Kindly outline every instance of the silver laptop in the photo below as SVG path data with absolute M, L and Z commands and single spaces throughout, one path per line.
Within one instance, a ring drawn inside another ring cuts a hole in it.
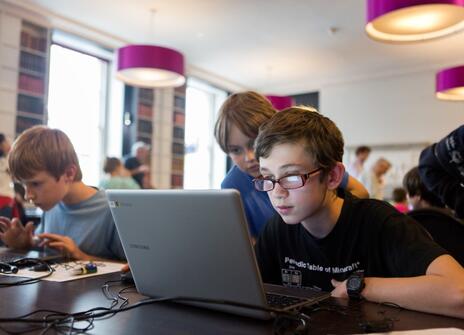
M 270 307 L 267 296 L 271 296 L 271 300 L 279 299 L 276 310 L 289 310 L 308 304 L 315 303 L 328 297 L 330 293 L 304 290 L 305 299 L 283 296 L 282 287 L 266 286 L 266 290 L 276 288 L 274 295 L 265 291 L 255 257 L 239 192 L 232 190 L 108 190 L 107 194 L 110 206 L 137 289 L 142 294 L 153 297 L 186 297 L 229 301 L 256 306 L 265 309 Z M 268 311 L 227 305 L 194 303 L 200 306 L 252 317 L 266 319 L 273 315 Z

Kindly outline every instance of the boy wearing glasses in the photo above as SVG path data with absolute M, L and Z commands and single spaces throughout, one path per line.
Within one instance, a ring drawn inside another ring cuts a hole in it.
M 250 232 L 253 238 L 257 238 L 266 223 L 275 213 L 266 194 L 256 191 L 252 184 L 252 180 L 260 175 L 259 165 L 254 153 L 253 147 L 260 125 L 272 117 L 276 112 L 269 100 L 260 94 L 252 91 L 247 91 L 230 95 L 220 108 L 214 131 L 216 140 L 221 148 L 230 158 L 234 164 L 221 184 L 221 188 L 234 188 L 240 192 L 248 222 Z M 359 197 L 368 197 L 367 191 L 360 182 L 346 174 L 341 186 Z
M 256 244 L 256 254 L 264 282 L 288 286 L 313 287 L 331 292 L 334 297 L 364 298 L 376 302 L 391 302 L 410 309 L 464 318 L 464 269 L 443 249 L 433 242 L 416 222 L 397 211 L 387 203 L 371 199 L 358 199 L 338 188 L 344 172 L 342 161 L 344 143 L 341 132 L 331 120 L 317 113 L 301 108 L 290 108 L 275 115 L 261 126 L 255 145 L 256 156 L 259 160 L 261 176 L 253 180 L 256 190 L 267 192 L 273 206 L 278 213 L 265 227 Z

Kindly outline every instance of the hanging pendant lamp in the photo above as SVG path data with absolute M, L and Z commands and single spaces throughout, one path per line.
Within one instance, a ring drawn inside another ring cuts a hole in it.
M 271 103 L 276 110 L 280 111 L 286 108 L 290 107 L 295 104 L 294 103 L 293 98 L 290 96 L 284 96 L 270 95 L 266 95 L 266 97 Z
M 163 47 L 152 45 L 129 45 L 118 49 L 118 57 L 117 78 L 129 85 L 140 87 L 176 87 L 181 86 L 185 83 L 184 68 L 184 58 L 182 54 L 175 50 Z
M 464 100 L 464 66 L 454 67 L 445 69 L 437 73 L 436 78 L 436 98 L 443 100 L 456 100 L 454 101 Z
M 367 19 L 366 32 L 373 39 L 386 42 L 404 43 L 438 38 L 446 35 L 454 33 L 464 28 L 464 0 L 367 0 Z

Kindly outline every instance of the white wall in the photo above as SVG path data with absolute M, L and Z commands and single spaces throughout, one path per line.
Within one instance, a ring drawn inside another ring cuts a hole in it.
M 424 147 L 442 138 L 459 125 L 464 124 L 464 102 L 447 102 L 436 99 L 434 95 L 435 83 L 435 71 L 427 71 L 423 72 L 369 79 L 323 87 L 320 91 L 320 111 L 334 121 L 342 131 L 346 145 L 344 159 L 345 165 L 353 159 L 355 147 L 362 144 L 371 146 L 373 150 L 364 168 L 368 170 L 379 157 L 384 157 L 392 163 L 392 167 L 385 177 L 387 188 L 384 192 L 388 199 L 393 188 L 401 185 L 404 174 L 417 164 L 420 153 Z
M 12 141 L 15 136 L 16 110 L 17 98 L 18 67 L 19 63 L 19 48 L 21 24 L 21 19 L 6 12 L 0 5 L 0 133 L 4 134 Z
M 464 123 L 464 102 L 446 102 L 436 99 L 434 95 L 435 83 L 435 72 L 427 70 L 427 72 L 415 73 L 334 85 L 321 88 L 320 93 L 320 111 L 334 121 L 339 127 L 343 133 L 346 145 L 351 146 L 363 144 L 371 145 L 378 144 L 392 144 L 434 142 L 444 136 L 459 125 Z

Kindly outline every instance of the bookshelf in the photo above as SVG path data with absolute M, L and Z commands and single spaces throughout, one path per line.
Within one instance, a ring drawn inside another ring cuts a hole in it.
M 150 145 L 151 145 L 152 141 L 153 131 L 153 115 L 154 97 L 154 93 L 152 89 L 140 88 L 138 89 L 137 110 L 137 116 L 136 141 L 142 141 Z
M 172 148 L 171 175 L 171 188 L 183 188 L 184 161 L 185 131 L 185 98 L 186 86 L 182 86 L 174 89 L 174 107 L 173 111 Z
M 18 76 L 17 97 L 17 104 L 16 124 L 15 131 L 17 136 L 26 129 L 39 124 L 45 124 L 47 120 L 46 106 L 47 98 L 48 74 L 49 46 L 49 31 L 47 28 L 22 20 L 21 23 Z

